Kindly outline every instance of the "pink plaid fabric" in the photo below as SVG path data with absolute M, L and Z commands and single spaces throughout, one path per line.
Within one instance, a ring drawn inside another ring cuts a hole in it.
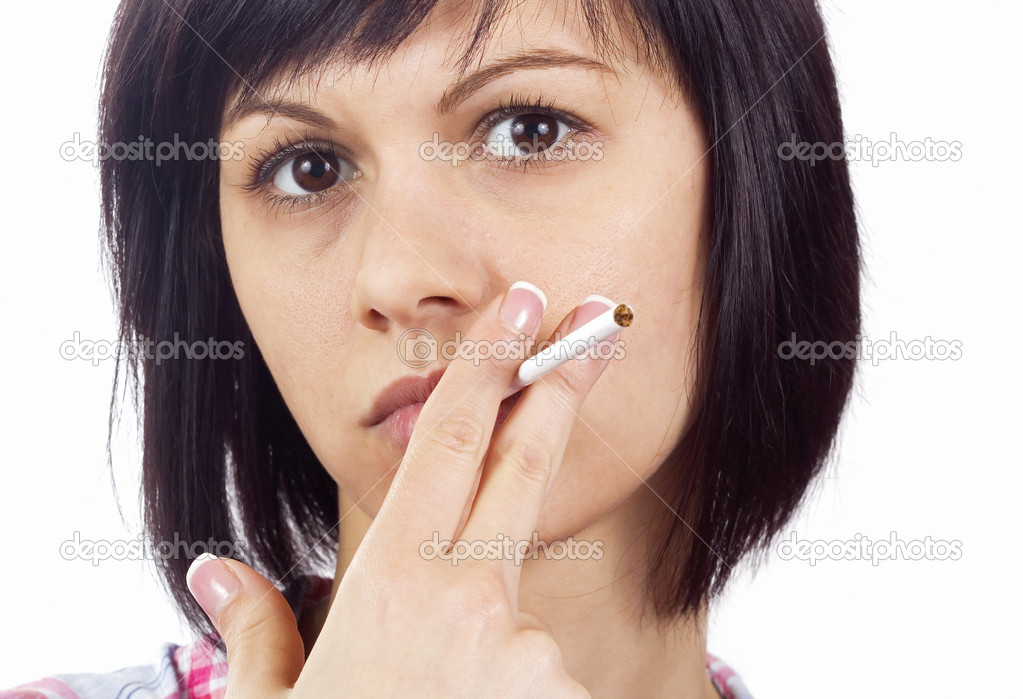
M 151 664 L 129 667 L 108 673 L 90 673 L 58 674 L 6 690 L 0 690 L 0 699 L 106 699 L 221 699 L 225 696 L 227 684 L 227 666 L 225 653 L 216 647 L 216 634 L 209 634 L 188 645 L 165 644 L 161 647 L 157 660 Z
M 222 699 L 226 692 L 228 669 L 225 652 L 216 646 L 217 634 L 209 634 L 188 645 L 163 644 L 157 658 L 152 664 L 129 667 L 108 673 L 83 673 L 54 675 L 7 690 L 0 690 L 1 699 Z M 706 657 L 707 672 L 722 699 L 753 699 L 738 675 L 722 660 L 708 653 Z M 310 604 L 329 594 L 331 581 L 328 577 L 312 579 L 300 607 Z
M 224 652 L 216 647 L 216 634 L 210 634 L 192 645 L 176 647 L 172 653 L 177 675 L 185 696 L 197 699 L 220 699 L 226 694 L 228 666 Z

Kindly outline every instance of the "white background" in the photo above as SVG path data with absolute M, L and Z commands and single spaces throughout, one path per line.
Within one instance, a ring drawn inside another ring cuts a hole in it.
M 909 142 L 930 139 L 961 142 L 961 161 L 853 163 L 866 257 L 864 334 L 869 338 L 960 340 L 961 360 L 862 362 L 856 396 L 843 429 L 838 460 L 791 528 L 803 540 L 889 539 L 961 541 L 959 561 L 787 561 L 773 554 L 754 578 L 742 572 L 712 615 L 709 649 L 736 667 L 756 697 L 952 697 L 1011 694 L 1016 687 L 1020 639 L 1018 493 L 1023 482 L 1019 472 L 1021 243 L 1020 79 L 1023 14 L 1016 3 L 833 1 L 825 3 L 850 136 Z M 93 140 L 100 55 L 115 5 L 110 0 L 8 4 L 0 28 L 6 161 L 0 169 L 0 298 L 2 419 L 0 423 L 0 688 L 65 671 L 102 671 L 153 660 L 161 642 L 187 639 L 143 563 L 64 561 L 58 548 L 77 531 L 89 539 L 132 539 L 138 534 L 136 456 L 131 417 L 116 439 L 114 466 L 127 525 L 123 523 L 112 491 L 104 448 L 113 366 L 61 359 L 58 347 L 76 331 L 91 339 L 115 338 L 112 302 L 99 266 L 97 177 L 90 163 L 62 161 L 58 148 L 76 133 Z

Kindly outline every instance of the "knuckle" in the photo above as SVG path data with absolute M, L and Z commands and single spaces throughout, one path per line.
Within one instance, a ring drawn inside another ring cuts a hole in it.
M 548 387 L 568 401 L 574 402 L 575 397 L 586 392 L 594 379 L 593 372 L 588 371 L 591 359 L 584 362 L 576 361 L 560 367 L 542 379 L 547 382 Z
M 475 626 L 490 627 L 508 618 L 510 613 L 503 585 L 494 575 L 477 576 L 469 583 L 448 588 L 444 596 L 444 603 L 447 613 L 451 618 L 472 620 Z
M 527 485 L 546 485 L 550 478 L 554 468 L 555 456 L 552 446 L 545 440 L 519 440 L 509 446 L 504 458 L 512 464 L 520 477 L 524 480 Z
M 462 458 L 470 456 L 479 457 L 486 438 L 486 428 L 479 420 L 469 415 L 461 414 L 451 414 L 444 417 L 430 429 L 424 437 L 424 448 L 428 450 L 435 450 L 455 458 Z
M 542 677 L 557 674 L 562 670 L 562 654 L 556 640 L 548 633 L 539 629 L 526 628 L 520 631 L 516 640 L 520 661 L 533 668 L 537 676 Z
M 224 636 L 229 654 L 242 652 L 246 649 L 264 645 L 268 639 L 272 638 L 274 629 L 273 618 L 252 605 L 243 603 L 242 599 L 234 599 L 226 605 L 221 615 L 221 625 L 225 628 Z

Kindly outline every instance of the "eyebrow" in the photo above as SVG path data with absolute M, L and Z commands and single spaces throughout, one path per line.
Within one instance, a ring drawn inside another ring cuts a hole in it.
M 237 122 L 253 114 L 264 114 L 271 118 L 275 116 L 280 116 L 297 120 L 327 130 L 338 130 L 338 124 L 331 118 L 319 110 L 307 105 L 282 99 L 273 98 L 269 99 L 263 97 L 254 90 L 249 89 L 227 113 L 222 129 L 225 131 Z
M 543 68 L 577 67 L 589 70 L 594 69 L 614 74 L 613 69 L 599 61 L 560 50 L 546 49 L 538 49 L 533 51 L 502 59 L 465 77 L 446 91 L 436 106 L 436 113 L 441 116 L 447 115 L 479 89 L 498 78 L 515 71 Z
M 514 56 L 500 59 L 466 76 L 447 89 L 435 107 L 435 112 L 440 116 L 446 116 L 478 90 L 494 80 L 517 70 L 570 67 L 614 73 L 613 69 L 598 60 L 555 49 L 537 49 Z M 253 114 L 263 114 L 287 117 L 329 130 L 339 129 L 337 122 L 322 112 L 307 105 L 282 99 L 267 99 L 254 90 L 250 89 L 228 110 L 223 127 L 224 131 L 238 121 Z

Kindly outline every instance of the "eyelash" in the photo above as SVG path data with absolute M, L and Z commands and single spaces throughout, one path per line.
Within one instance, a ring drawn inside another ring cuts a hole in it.
M 568 125 L 571 130 L 564 138 L 567 144 L 577 135 L 588 133 L 591 128 L 579 119 L 555 107 L 554 99 L 547 99 L 540 93 L 532 103 L 526 96 L 514 92 L 507 103 L 501 102 L 496 110 L 485 119 L 481 127 L 484 133 L 508 118 L 524 114 L 537 114 L 556 119 Z M 522 156 L 518 156 L 502 159 L 498 167 L 513 168 L 520 167 L 526 170 L 532 167 L 543 167 L 547 160 L 541 152 Z
M 247 184 L 243 185 L 243 190 L 250 192 L 260 191 L 269 207 L 275 211 L 283 207 L 288 207 L 288 213 L 298 206 L 316 204 L 323 200 L 334 188 L 302 195 L 280 194 L 271 191 L 268 186 L 273 178 L 278 167 L 299 155 L 314 152 L 322 156 L 342 158 L 344 154 L 332 143 L 319 139 L 289 134 L 282 140 L 275 137 L 271 147 L 267 149 L 259 149 L 249 166 L 249 176 Z
M 296 156 L 312 152 L 329 157 L 343 158 L 344 154 L 335 144 L 321 139 L 309 138 L 299 135 L 288 135 L 282 140 L 275 137 L 271 148 L 259 150 L 250 165 L 248 183 L 242 187 L 246 192 L 261 191 L 268 205 L 274 210 L 286 207 L 289 213 L 297 207 L 319 203 L 338 187 L 302 195 L 279 194 L 272 191 L 267 187 L 279 166 Z M 496 125 L 509 118 L 525 114 L 537 114 L 556 119 L 566 124 L 571 129 L 563 140 L 569 144 L 576 135 L 589 133 L 593 128 L 581 120 L 555 107 L 555 99 L 547 99 L 540 93 L 533 101 L 520 93 L 513 93 L 507 102 L 501 101 L 497 108 L 483 120 L 480 129 L 485 134 Z M 509 168 L 521 168 L 523 172 L 535 167 L 544 167 L 547 160 L 541 152 L 522 156 L 518 155 L 500 159 L 498 167 Z

